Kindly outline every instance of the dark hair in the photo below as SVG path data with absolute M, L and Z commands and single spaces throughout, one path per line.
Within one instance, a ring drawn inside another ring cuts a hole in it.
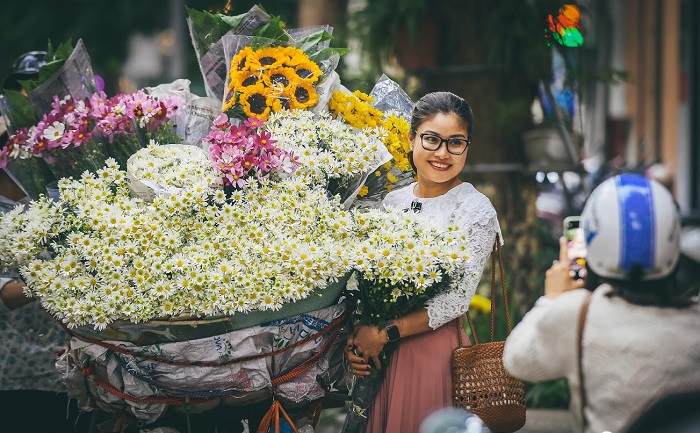
M 417 130 L 425 121 L 429 120 L 438 113 L 449 114 L 454 114 L 458 116 L 466 128 L 467 134 L 468 146 L 471 142 L 474 118 L 471 108 L 466 100 L 455 94 L 450 92 L 433 92 L 425 95 L 416 102 L 412 111 L 410 128 L 411 134 L 415 135 Z M 408 154 L 409 161 L 415 173 L 417 172 L 413 159 L 413 151 Z
M 684 308 L 695 304 L 692 298 L 680 292 L 676 283 L 676 270 L 664 278 L 652 280 L 641 280 L 643 271 L 640 265 L 634 264 L 627 279 L 614 279 L 601 277 L 587 266 L 586 289 L 594 290 L 602 284 L 608 284 L 613 288 L 606 296 L 611 297 L 617 296 L 630 303 L 643 306 L 667 307 L 676 308 Z

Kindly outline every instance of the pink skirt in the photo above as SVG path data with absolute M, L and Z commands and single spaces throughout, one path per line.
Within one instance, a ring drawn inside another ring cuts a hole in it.
M 418 433 L 420 425 L 424 418 L 436 410 L 452 405 L 451 353 L 459 344 L 455 322 L 451 321 L 436 330 L 401 339 L 398 349 L 393 353 L 383 382 L 374 401 L 368 411 L 367 433 Z M 468 345 L 469 341 L 462 330 L 462 340 L 464 345 Z

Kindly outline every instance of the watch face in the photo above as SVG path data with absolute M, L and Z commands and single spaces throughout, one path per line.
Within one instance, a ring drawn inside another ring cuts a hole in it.
M 398 328 L 395 324 L 391 324 L 386 327 L 388 339 L 391 343 L 400 339 L 400 336 Z

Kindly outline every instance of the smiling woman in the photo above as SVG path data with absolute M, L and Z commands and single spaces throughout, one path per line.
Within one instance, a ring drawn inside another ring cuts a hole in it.
M 415 104 L 411 118 L 409 157 L 418 181 L 389 193 L 382 204 L 385 208 L 419 213 L 419 217 L 443 231 L 455 230 L 466 239 L 464 246 L 469 256 L 460 269 L 462 277 L 451 288 L 432 296 L 424 305 L 401 317 L 386 317 L 388 324 L 381 328 L 375 325 L 359 325 L 348 339 L 346 355 L 352 371 L 360 380 L 353 391 L 353 405 L 343 428 L 344 432 L 359 431 L 357 423 L 367 422 L 366 432 L 419 431 L 420 422 L 436 408 L 452 406 L 451 352 L 459 345 L 454 322 L 466 312 L 497 236 L 502 238 L 496 212 L 488 198 L 458 177 L 464 167 L 471 139 L 473 116 L 470 106 L 463 98 L 448 92 L 428 93 Z M 388 365 L 375 370 L 379 357 L 388 342 L 399 346 L 392 352 Z M 381 385 L 369 388 L 364 380 L 381 379 Z M 359 388 L 370 395 L 355 399 Z M 367 411 L 367 405 L 363 402 L 372 402 Z M 408 396 L 422 396 L 418 400 Z

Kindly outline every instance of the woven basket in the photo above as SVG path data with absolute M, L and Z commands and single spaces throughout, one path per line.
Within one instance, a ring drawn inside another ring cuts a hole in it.
M 489 427 L 494 432 L 513 432 L 522 427 L 525 419 L 525 396 L 523 382 L 514 378 L 507 373 L 502 361 L 504 342 L 489 342 L 455 349 L 452 356 L 452 371 L 454 404 L 467 410 L 479 416 Z
M 468 311 L 466 314 L 474 341 L 473 345 L 465 347 L 462 342 L 461 320 L 455 321 L 458 333 L 459 347 L 453 350 L 451 362 L 454 405 L 469 411 L 480 417 L 493 433 L 509 433 L 517 431 L 525 424 L 526 414 L 524 382 L 510 375 L 503 364 L 504 341 L 494 341 L 495 333 L 496 296 L 495 287 L 495 272 L 498 265 L 505 310 L 508 334 L 511 330 L 510 315 L 500 244 L 497 236 L 492 254 L 491 279 L 491 311 L 490 342 L 479 343 L 474 326 Z

